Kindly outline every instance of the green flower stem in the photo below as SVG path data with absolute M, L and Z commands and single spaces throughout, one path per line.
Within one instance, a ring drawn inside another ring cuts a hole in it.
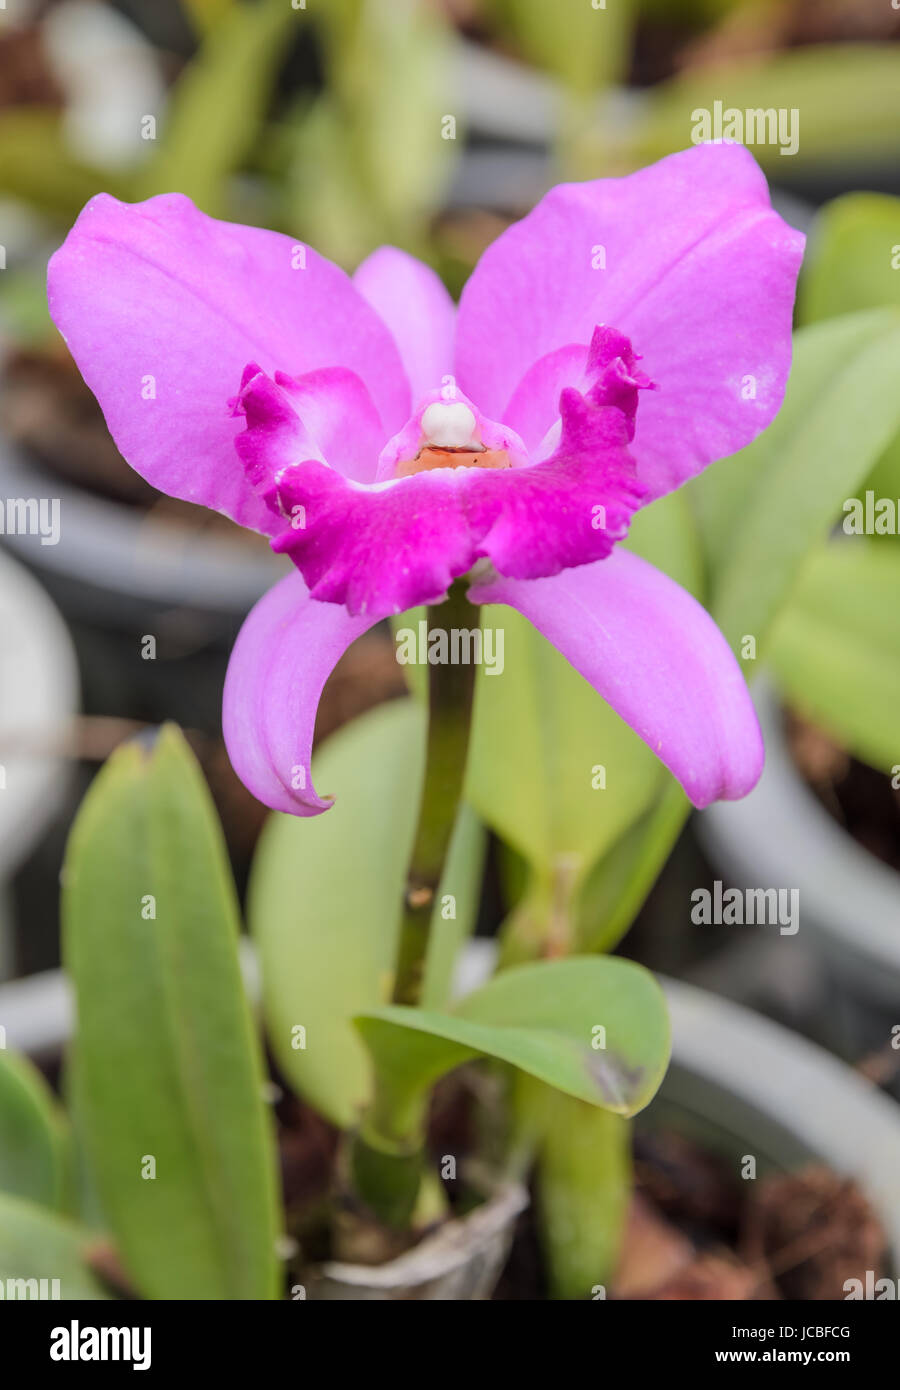
M 471 721 L 475 674 L 475 663 L 444 660 L 429 666 L 429 715 L 424 785 L 408 875 L 399 945 L 393 1002 L 412 1006 L 419 1002 L 425 969 L 433 910 L 462 795 Z M 434 1193 L 423 1180 L 427 1104 L 410 1107 L 408 1096 L 395 1096 L 385 1080 L 376 1075 L 373 1101 L 352 1143 L 349 1170 L 355 1193 L 378 1220 L 397 1229 L 436 1216 Z M 428 649 L 445 633 L 444 658 L 452 656 L 451 629 L 471 629 L 475 613 L 465 596 L 465 584 L 457 580 L 443 603 L 428 608 Z
M 394 991 L 394 1003 L 415 1004 L 419 1001 L 424 975 L 432 913 L 463 790 L 470 729 L 476 666 L 471 662 L 446 662 L 429 666 L 429 717 L 425 776 L 416 835 L 410 861 Z M 452 653 L 449 632 L 472 627 L 474 611 L 465 596 L 465 584 L 456 580 L 444 602 L 427 609 L 429 651 L 434 633 L 445 632 L 447 652 Z

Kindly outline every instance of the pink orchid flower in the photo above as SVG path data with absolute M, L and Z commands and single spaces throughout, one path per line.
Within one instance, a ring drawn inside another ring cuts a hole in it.
M 348 645 L 384 616 L 442 599 L 453 579 L 475 569 L 471 601 L 511 605 L 530 620 L 654 750 L 698 806 L 748 793 L 760 775 L 764 750 L 739 664 L 705 609 L 668 577 L 617 545 L 635 511 L 751 441 L 778 413 L 790 367 L 792 304 L 804 240 L 772 210 L 762 172 L 743 146 L 710 143 L 686 150 L 625 178 L 560 185 L 486 250 L 465 288 L 458 310 L 432 270 L 394 247 L 377 250 L 349 278 L 335 265 L 277 233 L 211 220 L 178 194 L 127 206 L 104 194 L 89 202 L 49 268 L 50 308 L 127 461 L 158 489 L 220 511 L 267 536 L 297 567 L 254 606 L 235 644 L 224 691 L 223 726 L 232 764 L 249 789 L 269 807 L 307 816 L 328 809 L 308 777 L 316 711 L 325 680 Z

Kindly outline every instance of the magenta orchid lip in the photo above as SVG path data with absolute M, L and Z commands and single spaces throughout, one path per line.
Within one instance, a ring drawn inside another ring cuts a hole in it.
M 653 749 L 697 805 L 745 795 L 759 778 L 764 754 L 758 725 L 737 661 L 707 612 L 672 580 L 620 546 L 635 512 L 753 440 L 780 408 L 790 364 L 792 307 L 804 240 L 772 210 L 765 181 L 751 154 L 736 144 L 696 145 L 624 178 L 558 186 L 483 253 L 456 308 L 434 271 L 394 247 L 377 250 L 351 278 L 309 249 L 299 267 L 289 237 L 212 220 L 174 193 L 129 206 L 103 194 L 89 202 L 49 269 L 50 308 L 127 461 L 160 490 L 211 507 L 264 534 L 297 568 L 255 606 L 235 644 L 224 692 L 223 727 L 233 766 L 251 791 L 271 808 L 308 816 L 329 808 L 308 775 L 316 708 L 326 678 L 350 642 L 383 617 L 443 598 L 453 580 L 479 567 L 470 600 L 511 605 L 532 621 Z

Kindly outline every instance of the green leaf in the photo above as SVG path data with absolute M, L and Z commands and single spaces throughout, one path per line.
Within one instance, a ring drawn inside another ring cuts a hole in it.
M 689 815 L 691 807 L 679 784 L 670 778 L 653 806 L 639 820 L 629 827 L 592 871 L 585 884 L 577 906 L 577 951 L 605 952 L 612 950 L 627 932 L 659 875 Z
M 618 845 L 631 825 L 648 813 L 671 780 L 653 753 L 569 663 L 525 619 L 507 607 L 493 606 L 483 610 L 482 624 L 504 632 L 504 673 L 479 673 L 467 788 L 467 795 L 483 820 L 531 866 L 529 889 L 508 925 L 509 961 L 533 957 L 546 937 L 551 918 L 563 946 L 571 947 L 576 902 L 591 869 Z M 698 596 L 702 596 L 700 550 L 692 514 L 683 496 L 676 493 L 655 503 L 637 516 L 627 545 Z M 605 788 L 598 772 L 605 768 Z
M 211 30 L 224 19 L 229 11 L 243 0 L 184 0 L 185 8 L 196 32 L 201 35 L 205 34 Z
M 92 1273 L 85 1262 L 90 1240 L 87 1233 L 75 1225 L 31 1202 L 5 1194 L 0 1194 L 0 1284 L 6 1287 L 9 1280 L 59 1280 L 59 1295 L 62 1300 L 104 1300 L 110 1296 Z M 37 1297 L 39 1293 L 27 1287 L 14 1293 L 13 1297 Z
M 73 1177 L 73 1210 L 79 1222 L 91 1232 L 110 1240 L 109 1225 L 97 1186 L 97 1179 L 87 1151 L 84 1132 L 85 1106 L 83 1100 L 83 1083 L 78 1062 L 78 1049 L 76 1041 L 71 1039 L 65 1054 L 61 1088 L 64 1106 L 70 1122 Z
M 228 211 L 226 178 L 238 168 L 255 143 L 267 105 L 274 77 L 292 33 L 305 16 L 286 0 L 261 0 L 253 5 L 238 3 L 223 7 L 221 16 L 208 26 L 205 41 L 176 84 L 157 152 L 140 173 L 141 197 L 176 190 L 191 197 L 207 214 L 220 216 Z
M 593 862 L 613 844 L 624 827 L 639 816 L 651 800 L 663 776 L 656 758 L 591 687 L 526 619 L 508 607 L 496 605 L 483 612 L 483 625 L 503 633 L 504 669 L 501 675 L 479 673 L 466 794 L 484 822 L 528 860 L 541 882 L 548 882 L 564 870 L 577 883 Z M 599 778 L 594 768 L 605 768 L 605 788 L 593 785 Z
M 829 202 L 818 215 L 807 245 L 798 296 L 798 317 L 805 323 L 861 310 L 890 306 L 900 307 L 900 269 L 893 268 L 900 242 L 900 198 L 874 193 L 851 193 Z
M 14 197 L 66 224 L 70 223 L 85 203 L 102 187 L 119 196 L 131 196 L 127 178 L 113 177 L 82 164 L 73 156 L 66 143 L 60 111 L 30 106 L 11 106 L 0 110 L 0 193 Z
M 824 538 L 841 509 L 900 426 L 900 395 L 893 386 L 900 366 L 900 314 L 890 309 L 837 318 L 799 331 L 795 337 L 795 359 L 785 402 L 773 425 L 738 455 L 714 468 L 692 494 L 699 503 L 713 572 L 713 615 L 735 648 L 745 634 L 756 637 L 757 657 L 763 654 L 772 622 L 793 587 L 807 552 Z
M 618 0 L 608 8 L 592 7 L 588 0 L 559 0 L 551 6 L 544 0 L 492 0 L 491 8 L 495 13 L 499 31 L 505 44 L 512 41 L 530 63 L 555 75 L 573 91 L 586 95 L 627 73 L 634 18 L 632 0 Z
M 51 1208 L 61 1207 L 67 1194 L 67 1138 L 64 1117 L 42 1075 L 26 1057 L 0 1048 L 0 1192 L 18 1196 Z
M 333 807 L 324 816 L 307 819 L 275 814 L 267 822 L 257 848 L 248 889 L 248 921 L 259 952 L 267 1033 L 281 1072 L 309 1103 L 343 1129 L 352 1126 L 371 1094 L 371 1064 L 352 1021 L 354 1016 L 389 1001 L 393 988 L 401 911 L 424 771 L 425 712 L 418 700 L 395 700 L 366 713 L 329 738 L 313 760 L 315 785 L 337 796 Z M 442 1004 L 447 995 L 458 950 L 472 928 L 477 911 L 485 846 L 484 830 L 470 808 L 462 806 L 434 907 L 423 990 L 430 1004 Z M 443 917 L 445 895 L 455 898 L 455 917 Z
M 703 555 L 696 522 L 684 490 L 679 489 L 655 501 L 634 515 L 624 546 L 662 570 L 702 602 L 704 597 Z
M 393 1117 L 416 1116 L 430 1086 L 443 1074 L 479 1054 L 503 1061 L 572 1096 L 623 1115 L 634 1114 L 650 1101 L 664 1074 L 669 1052 L 668 1019 L 662 993 L 649 971 L 620 958 L 572 957 L 564 960 L 527 964 L 503 971 L 481 989 L 466 997 L 451 1013 L 389 1005 L 360 1017 L 356 1023 L 373 1057 L 380 1080 L 390 1097 Z
M 45 268 L 26 264 L 17 269 L 8 269 L 0 278 L 0 321 L 9 337 L 19 347 L 40 349 L 58 341 L 55 328 L 49 315 Z
M 362 716 L 327 740 L 313 762 L 314 783 L 337 797 L 327 814 L 310 819 L 274 814 L 268 820 L 256 852 L 248 892 L 248 922 L 257 945 L 262 971 L 264 1010 L 270 1042 L 283 1074 L 308 1102 L 338 1125 L 349 1128 L 369 1094 L 370 1064 L 351 1022 L 353 1015 L 385 1002 L 391 995 L 401 906 L 423 771 L 425 714 L 415 701 L 392 701 Z
M 846 313 L 887 306 L 900 307 L 900 269 L 894 268 L 900 249 L 900 199 L 876 193 L 852 193 L 831 201 L 818 215 L 807 248 L 799 286 L 798 317 L 804 322 L 812 322 Z M 872 489 L 877 496 L 900 498 L 900 435 L 895 435 L 867 478 L 865 486 Z
M 463 803 L 460 808 L 435 904 L 426 959 L 421 999 L 424 1008 L 442 1008 L 450 998 L 455 965 L 461 949 L 474 930 L 480 904 L 483 875 L 487 848 L 487 837 L 483 825 L 469 806 Z M 447 912 L 454 915 L 444 917 L 445 905 Z
M 356 0 L 330 0 L 326 6 L 309 7 L 318 26 L 325 69 L 324 91 L 311 108 L 299 111 L 289 168 L 287 220 L 322 252 L 351 267 L 383 241 L 420 251 L 428 220 L 440 200 L 462 132 L 449 139 L 444 135 L 444 118 L 454 112 L 450 31 L 438 8 L 401 0 L 385 6 Z
M 595 1285 L 605 1285 L 613 1274 L 621 1244 L 631 1193 L 631 1126 L 622 1117 L 563 1094 L 521 1075 L 514 1095 L 519 1131 L 527 1137 L 535 1163 L 538 1226 L 551 1297 L 566 1300 L 591 1299 Z
M 890 159 L 900 152 L 900 87 L 896 73 L 896 56 L 889 44 L 820 44 L 694 69 L 651 89 L 642 120 L 627 148 L 629 160 L 636 165 L 648 163 L 691 143 L 697 110 L 712 111 L 715 102 L 743 111 L 759 108 L 799 112 L 797 151 L 783 156 L 778 142 L 753 144 L 753 154 L 767 172 L 785 179 L 811 166 L 845 164 L 849 167 L 855 159 Z
M 262 1299 L 275 1297 L 279 1278 L 274 1246 L 280 1229 L 270 1117 L 262 1099 L 263 1071 L 259 1047 L 242 984 L 237 952 L 238 912 L 221 832 L 204 779 L 179 730 L 168 724 L 150 752 L 132 742 L 115 752 L 88 792 L 71 834 L 64 872 L 64 958 L 76 990 L 80 1118 L 100 1197 L 130 1276 L 145 1297 L 160 1299 Z
M 782 690 L 800 711 L 835 734 L 854 755 L 887 772 L 897 763 L 900 740 L 900 558 L 895 551 L 862 540 L 831 543 L 813 554 L 774 630 L 769 658 Z

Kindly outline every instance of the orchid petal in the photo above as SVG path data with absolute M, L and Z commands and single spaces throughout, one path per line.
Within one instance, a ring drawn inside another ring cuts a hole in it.
M 391 246 L 383 246 L 371 254 L 358 268 L 353 278 L 353 284 L 380 316 L 393 335 L 411 387 L 414 403 L 429 390 L 442 385 L 453 372 L 453 349 L 456 313 L 455 305 L 438 275 L 421 261 Z
M 234 405 L 235 411 L 245 413 L 247 428 L 234 442 L 254 487 L 268 498 L 282 469 L 300 460 L 313 457 L 324 462 L 344 476 L 362 482 L 373 482 L 384 437 L 384 429 L 366 388 L 358 376 L 344 368 L 324 368 L 295 379 L 277 371 L 274 380 L 251 364 L 245 373 L 241 392 Z
M 740 668 L 724 637 L 701 605 L 674 581 L 636 555 L 618 548 L 608 559 L 528 583 L 500 577 L 477 583 L 468 594 L 473 602 L 510 604 L 532 622 L 652 749 L 683 786 L 693 804 L 702 807 L 717 799 L 737 799 L 747 794 L 758 781 L 763 765 L 763 746 L 756 715 Z
M 273 232 L 216 221 L 199 212 L 187 198 L 171 193 L 132 206 L 102 194 L 89 202 L 48 269 L 50 310 L 128 463 L 166 493 L 225 512 L 242 525 L 271 531 L 273 516 L 251 487 L 235 451 L 233 442 L 240 426 L 227 410 L 249 362 L 297 376 L 325 367 L 342 366 L 357 374 L 368 390 L 388 434 L 400 428 L 410 412 L 408 384 L 392 336 L 343 271 L 309 249 Z
M 303 816 L 315 815 L 329 808 L 331 801 L 318 795 L 311 781 L 310 764 L 317 709 L 325 682 L 345 650 L 373 624 L 371 619 L 350 617 L 342 607 L 312 600 L 301 576 L 293 572 L 277 583 L 255 606 L 242 626 L 230 658 L 223 695 L 223 735 L 234 770 L 253 795 L 270 808 Z
M 507 230 L 484 253 L 463 292 L 458 316 L 456 368 L 460 388 L 498 420 L 522 401 L 520 384 L 536 362 L 572 345 L 588 345 L 596 324 L 608 324 L 628 334 L 658 392 L 642 401 L 634 447 L 639 477 L 648 487 L 648 501 L 678 486 L 713 461 L 744 446 L 772 421 L 780 405 L 790 365 L 792 305 L 803 239 L 771 209 L 765 179 L 749 151 L 736 144 L 704 144 L 682 151 L 625 178 L 561 185 L 550 191 L 527 217 Z

